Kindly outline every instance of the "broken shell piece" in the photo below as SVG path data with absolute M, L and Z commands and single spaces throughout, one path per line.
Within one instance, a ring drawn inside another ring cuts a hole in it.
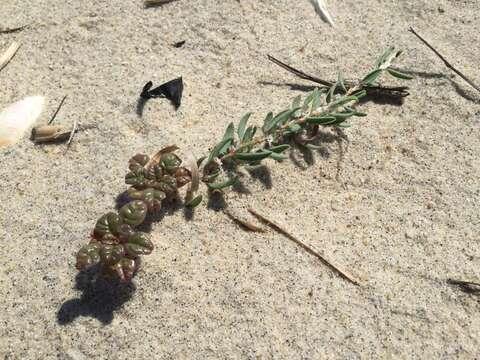
M 55 142 L 64 141 L 68 140 L 71 134 L 72 130 L 68 130 L 61 126 L 48 125 L 36 127 L 32 129 L 32 133 L 31 140 L 38 144 L 38 143 Z
M 35 122 L 40 115 L 42 111 L 44 103 L 44 97 L 40 96 L 34 96 L 32 97 L 28 97 L 13 104 L 4 109 L 0 114 L 0 147 L 11 145 L 17 142 L 23 135 Z

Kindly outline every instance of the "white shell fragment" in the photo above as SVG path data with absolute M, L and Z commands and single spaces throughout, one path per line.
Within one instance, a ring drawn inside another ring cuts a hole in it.
M 330 24 L 333 28 L 334 24 L 334 21 L 328 10 L 326 5 L 325 0 L 310 0 L 313 5 L 314 6 L 316 11 L 320 16 L 323 20 Z
M 0 114 L 0 147 L 11 145 L 17 142 L 23 135 L 34 123 L 40 115 L 42 111 L 44 103 L 44 97 L 40 96 L 31 96 L 33 97 L 28 97 L 13 104 L 4 109 Z

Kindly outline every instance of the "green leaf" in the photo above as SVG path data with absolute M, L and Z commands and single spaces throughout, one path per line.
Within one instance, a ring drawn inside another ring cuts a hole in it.
M 286 144 L 282 144 L 280 145 L 274 146 L 268 149 L 270 151 L 274 153 L 281 153 L 289 149 L 290 147 L 290 145 Z
M 166 195 L 163 191 L 152 188 L 148 188 L 143 190 L 135 190 L 133 187 L 127 190 L 128 195 L 131 199 L 144 201 L 146 203 L 149 212 L 156 212 L 160 210 L 162 206 L 162 200 L 165 200 Z
M 103 263 L 109 265 L 116 263 L 123 257 L 125 253 L 125 249 L 124 246 L 120 245 L 103 245 L 100 251 L 100 255 L 102 262 Z
M 301 95 L 297 95 L 299 96 L 295 97 L 292 103 L 291 109 L 295 108 L 300 108 L 301 100 Z
M 145 219 L 147 212 L 147 205 L 143 201 L 139 200 L 134 200 L 125 205 L 121 208 L 119 212 L 120 216 L 124 223 L 133 226 L 137 226 L 141 224 Z
M 244 142 L 247 142 L 252 140 L 256 132 L 257 128 L 258 127 L 252 126 L 250 127 L 248 127 L 245 133 L 244 140 Z
M 376 69 L 372 71 L 360 82 L 364 85 L 370 85 L 374 82 L 376 81 L 376 80 L 381 74 L 383 70 L 381 69 Z
M 274 114 L 271 112 L 269 112 L 266 116 L 264 120 L 262 129 L 265 130 L 267 126 L 272 120 L 274 118 Z
M 375 68 L 377 69 L 395 52 L 395 48 L 393 47 L 389 47 L 377 60 L 375 64 Z
M 270 156 L 273 159 L 277 161 L 281 161 L 287 159 L 287 156 L 284 155 L 279 153 L 272 152 Z
M 97 222 L 94 229 L 94 237 L 100 240 L 104 237 L 107 236 L 111 237 L 118 234 L 119 228 L 122 223 L 122 221 L 119 215 L 113 212 L 109 212 L 101 217 Z
M 123 282 L 127 282 L 131 280 L 137 268 L 137 265 L 134 259 L 130 259 L 125 257 L 118 262 L 105 269 L 107 276 L 117 276 Z
M 318 88 L 315 88 L 312 95 L 312 110 L 315 110 L 320 107 L 321 103 L 321 93 Z
M 223 139 L 221 142 L 216 145 L 210 154 L 207 160 L 206 165 L 210 164 L 213 160 L 219 156 L 221 151 L 226 145 L 232 141 L 233 141 L 233 138 L 226 138 L 228 139 Z
M 397 70 L 391 68 L 387 68 L 388 73 L 394 77 L 401 79 L 407 80 L 411 80 L 415 78 L 414 77 L 410 75 Z
M 228 140 L 220 150 L 219 153 L 219 155 L 224 155 L 226 154 L 233 143 L 235 128 L 233 123 L 230 123 L 227 128 L 224 135 L 222 140 Z
M 361 90 L 357 92 L 356 92 L 353 94 L 352 95 L 356 97 L 358 98 L 356 99 L 360 99 L 366 96 L 367 95 L 367 91 L 365 90 Z
M 89 244 L 82 247 L 77 254 L 76 259 L 76 268 L 79 270 L 85 270 L 99 263 L 101 259 L 99 253 L 102 247 L 102 245 L 98 242 L 94 242 Z
M 171 173 L 175 172 L 177 168 L 181 165 L 182 161 L 181 160 L 176 154 L 172 153 L 167 153 L 162 155 L 159 163 L 160 167 L 164 169 L 168 172 Z
M 129 160 L 129 168 L 131 171 L 135 171 L 141 169 L 147 164 L 149 160 L 149 156 L 142 154 L 138 154 L 134 156 Z
M 314 117 L 310 117 L 306 119 L 306 122 L 310 124 L 319 125 L 324 125 L 332 123 L 336 121 L 337 120 L 336 117 L 332 116 L 318 116 Z
M 302 128 L 301 125 L 297 124 L 293 124 L 289 126 L 288 129 L 290 131 L 293 133 L 296 133 L 303 129 Z
M 246 128 L 247 123 L 252 114 L 250 111 L 249 113 L 245 114 L 241 119 L 238 126 L 237 133 L 240 141 L 242 142 L 244 139 Z
M 349 111 L 345 111 L 347 112 L 335 113 L 330 114 L 335 117 L 336 120 L 333 122 L 326 124 L 321 124 L 325 126 L 328 125 L 330 125 L 331 126 L 340 124 L 347 120 L 349 118 L 355 115 L 355 112 Z
M 357 110 L 350 107 L 345 106 L 347 107 L 345 107 L 346 112 L 349 112 L 353 113 L 353 116 L 362 117 L 366 117 L 367 115 L 366 113 L 358 111 Z
M 337 89 L 338 83 L 334 83 L 330 88 L 327 94 L 326 99 L 327 103 L 329 103 L 333 101 L 336 89 Z
M 142 167 L 137 167 L 136 169 L 126 174 L 125 179 L 125 184 L 130 185 L 138 187 L 143 187 L 145 184 L 145 169 Z
M 238 181 L 238 177 L 236 176 L 233 177 L 223 182 L 219 183 L 207 183 L 207 186 L 212 190 L 219 190 L 232 186 Z
M 358 101 L 358 98 L 355 96 L 344 96 L 340 98 L 331 103 L 330 104 L 331 107 L 338 107 L 354 101 Z
M 125 245 L 125 249 L 130 258 L 135 258 L 141 255 L 146 255 L 150 254 L 153 250 L 154 246 L 147 233 L 141 232 L 136 232 L 133 236 L 129 238 L 127 243 Z
M 268 133 L 269 132 L 276 127 L 281 124 L 289 120 L 292 115 L 298 110 L 301 108 L 294 108 L 292 109 L 286 110 L 276 115 L 269 123 L 265 124 L 264 130 Z
M 237 153 L 233 156 L 237 159 L 244 161 L 259 161 L 266 158 L 270 156 L 272 152 L 267 150 L 263 150 L 263 151 L 248 153 Z
M 191 200 L 185 204 L 187 206 L 185 207 L 193 208 L 197 207 L 202 201 L 204 196 L 200 195 Z
M 310 105 L 312 101 L 315 94 L 315 90 L 316 90 L 319 88 L 314 88 L 316 89 L 307 95 L 307 96 L 304 101 L 303 106 L 304 109 L 307 109 Z

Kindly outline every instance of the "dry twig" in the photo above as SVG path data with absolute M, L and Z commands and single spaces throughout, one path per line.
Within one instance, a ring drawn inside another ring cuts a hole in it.
M 176 1 L 178 0 L 145 0 L 144 3 L 145 6 L 148 7 L 158 6 L 171 2 Z
M 236 216 L 226 209 L 225 208 L 224 212 L 228 217 L 248 230 L 254 232 L 258 232 L 263 233 L 267 231 L 265 229 L 258 226 Z
M 48 125 L 52 124 L 64 103 L 67 97 L 67 95 L 65 95 L 62 99 L 54 114 L 53 115 L 50 120 L 47 124 Z
M 471 80 L 466 76 L 450 64 L 440 53 L 421 36 L 415 31 L 413 27 L 410 27 L 409 31 L 412 33 L 419 39 L 438 56 L 444 63 L 447 67 L 453 71 L 463 79 L 470 85 L 475 89 L 480 92 L 480 87 L 477 85 Z
M 6 66 L 15 55 L 19 48 L 20 48 L 20 44 L 16 42 L 13 42 L 3 55 L 0 58 L 0 71 Z
M 336 265 L 335 265 L 329 261 L 322 255 L 317 251 L 294 236 L 278 224 L 273 221 L 268 219 L 264 216 L 260 214 L 255 210 L 249 207 L 248 211 L 265 223 L 299 245 L 311 254 L 315 256 L 319 259 L 326 265 L 342 277 L 355 285 L 360 286 L 360 282 L 351 275 L 342 270 Z
M 6 34 L 18 32 L 26 28 L 27 26 L 28 25 L 24 25 L 22 26 L 11 28 L 0 29 L 0 34 Z
M 319 84 L 325 87 L 331 87 L 335 85 L 335 81 L 328 81 L 314 76 L 306 73 L 287 64 L 281 61 L 270 55 L 267 55 L 268 60 L 272 62 L 300 78 L 306 80 Z M 408 87 L 404 86 L 396 87 L 391 87 L 371 85 L 365 85 L 364 88 L 367 92 L 368 95 L 387 95 L 393 97 L 403 98 L 409 95 L 408 91 Z M 347 90 L 351 89 L 353 87 L 357 86 L 357 82 L 348 81 L 344 81 L 344 84 Z M 340 87 L 336 90 L 339 91 Z

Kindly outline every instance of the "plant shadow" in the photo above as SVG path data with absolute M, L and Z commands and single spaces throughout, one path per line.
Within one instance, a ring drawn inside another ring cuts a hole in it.
M 289 87 L 291 91 L 292 89 L 293 91 L 310 92 L 314 90 L 314 89 L 318 87 L 319 86 L 309 85 L 304 85 L 296 83 L 282 83 L 267 81 L 259 81 L 258 84 L 266 86 L 285 87 Z
M 213 190 L 215 191 L 209 191 L 207 208 L 216 211 L 220 211 L 225 210 L 227 206 L 224 194 L 223 192 L 218 190 Z
M 137 287 L 132 282 L 126 283 L 121 283 L 118 281 L 109 281 L 100 276 L 98 267 L 95 267 L 90 270 L 78 273 L 75 279 L 75 288 L 82 291 L 81 297 L 65 301 L 60 308 L 57 314 L 57 321 L 61 326 L 71 324 L 77 318 L 81 316 L 95 318 L 105 325 L 110 324 L 113 320 L 115 311 L 119 310 L 123 305 L 131 299 Z
M 478 105 L 480 104 L 480 98 L 476 97 L 472 95 L 463 88 L 455 81 L 449 78 L 450 79 L 448 79 L 454 88 L 458 95 L 459 95 L 468 101 L 472 102 Z
M 267 189 L 271 189 L 273 185 L 270 170 L 267 166 L 263 165 L 260 166 L 252 169 L 247 170 L 252 178 L 261 182 L 263 186 Z
M 378 105 L 388 105 L 399 106 L 403 105 L 406 96 L 397 96 L 395 92 L 381 91 L 377 91 L 369 90 L 369 94 L 360 100 L 360 105 L 368 102 L 372 102 Z M 278 83 L 266 81 L 260 81 L 259 84 L 263 85 L 281 87 L 289 87 L 289 89 L 293 91 L 310 92 L 319 86 L 304 85 L 293 83 Z

